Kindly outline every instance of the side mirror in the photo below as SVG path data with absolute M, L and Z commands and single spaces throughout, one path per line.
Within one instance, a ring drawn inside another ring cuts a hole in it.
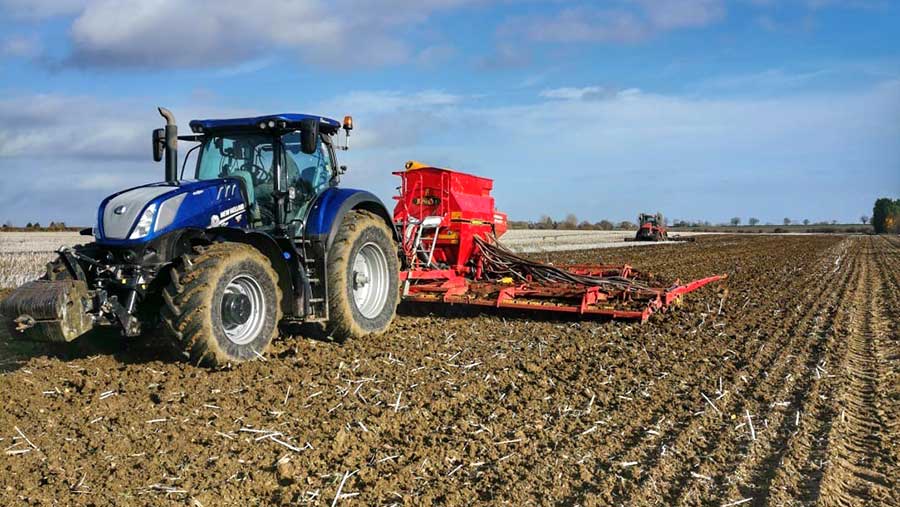
M 301 151 L 306 154 L 310 155 L 316 153 L 318 148 L 319 126 L 319 121 L 314 119 L 303 119 L 300 124 L 300 137 Z
M 152 142 L 153 158 L 155 162 L 160 162 L 163 157 L 163 152 L 166 142 L 165 129 L 159 128 L 152 131 Z

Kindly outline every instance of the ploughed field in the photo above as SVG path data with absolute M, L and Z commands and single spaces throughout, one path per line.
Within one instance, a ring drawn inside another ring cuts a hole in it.
M 182 364 L 151 338 L 121 348 L 114 337 L 100 335 L 66 353 L 38 346 L 3 343 L 0 380 L 3 408 L 0 414 L 0 504 L 193 505 L 315 504 L 320 505 L 539 504 L 632 505 L 900 505 L 900 345 L 898 341 L 900 294 L 900 242 L 897 238 L 821 236 L 706 236 L 691 244 L 534 254 L 536 258 L 558 262 L 630 262 L 636 267 L 688 279 L 727 271 L 729 280 L 687 296 L 684 306 L 640 324 L 422 306 L 404 307 L 388 334 L 339 345 L 300 337 L 279 339 L 265 359 L 220 372 Z

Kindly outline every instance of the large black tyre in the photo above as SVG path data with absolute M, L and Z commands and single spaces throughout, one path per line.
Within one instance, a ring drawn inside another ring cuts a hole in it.
M 262 355 L 278 332 L 281 310 L 282 293 L 277 282 L 277 275 L 268 259 L 252 246 L 238 243 L 217 243 L 209 246 L 195 247 L 193 254 L 183 256 L 180 265 L 171 269 L 171 281 L 162 294 L 165 304 L 162 311 L 162 321 L 175 346 L 194 363 L 217 367 L 253 359 Z
M 373 213 L 361 210 L 352 210 L 345 215 L 328 255 L 329 320 L 325 332 L 334 339 L 341 341 L 351 338 L 358 338 L 371 334 L 380 334 L 386 331 L 394 318 L 399 300 L 399 261 L 393 236 L 385 221 Z

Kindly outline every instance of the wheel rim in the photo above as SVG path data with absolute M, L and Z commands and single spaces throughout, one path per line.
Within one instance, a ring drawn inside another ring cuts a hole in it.
M 224 331 L 227 339 L 238 345 L 244 345 L 251 342 L 256 338 L 264 323 L 265 311 L 265 300 L 261 286 L 254 278 L 246 275 L 238 275 L 230 281 L 226 287 L 221 306 L 221 311 Z
M 386 256 L 382 249 L 375 243 L 370 242 L 363 245 L 358 251 L 354 259 L 350 283 L 352 288 L 355 306 L 363 316 L 370 319 L 378 316 L 382 311 L 387 300 L 390 285 L 388 264 Z

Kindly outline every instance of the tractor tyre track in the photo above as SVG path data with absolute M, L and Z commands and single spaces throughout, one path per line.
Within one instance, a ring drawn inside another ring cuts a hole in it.
M 884 418 L 886 409 L 883 388 L 888 387 L 884 361 L 879 360 L 884 341 L 897 339 L 889 336 L 891 325 L 884 316 L 882 295 L 883 285 L 883 273 L 873 260 L 875 247 L 872 239 L 867 239 L 865 247 L 867 260 L 853 300 L 847 351 L 840 372 L 842 385 L 836 401 L 837 416 L 829 431 L 829 460 L 819 488 L 819 504 L 828 505 L 898 504 L 896 474 L 898 464 L 888 452 L 892 436 Z
M 590 490 L 594 493 L 601 491 L 609 501 L 625 498 L 624 493 L 632 489 L 624 476 L 636 480 L 634 487 L 641 487 L 645 474 L 635 477 L 620 468 L 622 463 L 638 463 L 638 470 L 653 468 L 661 455 L 659 450 L 671 446 L 674 438 L 680 434 L 680 429 L 672 424 L 677 420 L 689 416 L 695 401 L 701 399 L 698 388 L 687 389 L 677 387 L 654 393 L 650 405 L 644 405 L 636 418 L 632 413 L 621 414 L 631 421 L 624 427 L 609 431 L 603 437 L 611 443 L 601 447 L 603 454 L 608 456 L 596 474 L 606 477 L 602 484 Z M 739 341 L 740 345 L 735 345 L 724 332 L 708 327 L 702 337 L 704 350 L 727 350 L 726 354 L 734 354 L 733 362 L 737 364 L 729 381 L 734 382 L 747 372 L 741 367 L 755 360 L 763 370 L 780 355 L 778 347 L 765 347 L 766 338 L 755 334 Z M 762 255 L 743 269 L 751 275 L 741 277 L 728 288 L 733 291 L 748 292 L 763 280 L 789 276 L 799 268 L 795 266 L 786 267 L 769 262 L 766 256 Z M 712 378 L 723 375 L 722 365 L 706 360 L 696 361 L 696 354 L 687 353 L 667 371 L 675 377 Z M 769 314 L 782 306 L 800 306 L 805 296 L 802 287 L 817 277 L 792 277 L 783 288 L 784 292 L 794 295 L 790 305 L 786 305 L 776 297 L 765 302 L 765 313 Z M 822 258 L 805 259 L 807 264 L 798 267 L 807 272 L 816 264 L 829 265 L 830 251 L 821 252 Z M 740 316 L 737 306 L 746 303 L 742 297 L 730 301 L 725 309 L 726 313 L 734 311 Z M 742 320 L 730 327 L 742 328 Z M 801 252 L 788 250 L 799 259 Z M 766 350 L 766 356 L 755 354 L 761 350 Z M 616 418 L 620 415 L 616 411 L 612 417 Z
M 817 320 L 823 317 L 840 299 L 843 289 L 831 293 L 826 304 L 821 296 L 832 283 L 827 277 L 821 275 L 821 271 L 828 269 L 832 256 L 826 255 L 819 258 L 815 268 L 808 276 L 812 281 L 812 286 L 790 298 L 782 308 L 793 309 L 792 319 L 779 323 L 783 330 L 773 335 L 774 343 L 767 344 L 765 355 L 757 354 L 747 371 L 736 373 L 729 384 L 736 390 L 746 384 L 751 391 L 716 401 L 719 410 L 713 411 L 707 405 L 702 416 L 693 418 L 677 435 L 668 446 L 674 450 L 667 459 L 661 458 L 656 467 L 648 472 L 649 489 L 642 483 L 636 484 L 637 494 L 632 500 L 636 505 L 658 503 L 669 505 L 692 502 L 709 493 L 719 493 L 728 474 L 723 474 L 723 463 L 740 457 L 740 445 L 749 440 L 749 427 L 745 421 L 740 432 L 734 426 L 741 427 L 741 418 L 757 398 L 766 399 L 789 374 L 794 374 L 795 365 L 804 352 L 799 350 L 810 330 L 815 328 Z M 764 407 L 762 414 L 757 411 L 757 439 L 767 434 L 761 424 L 767 411 Z M 654 490 L 653 484 L 665 482 L 666 486 L 662 492 Z M 798 308 L 802 313 L 796 315 Z

